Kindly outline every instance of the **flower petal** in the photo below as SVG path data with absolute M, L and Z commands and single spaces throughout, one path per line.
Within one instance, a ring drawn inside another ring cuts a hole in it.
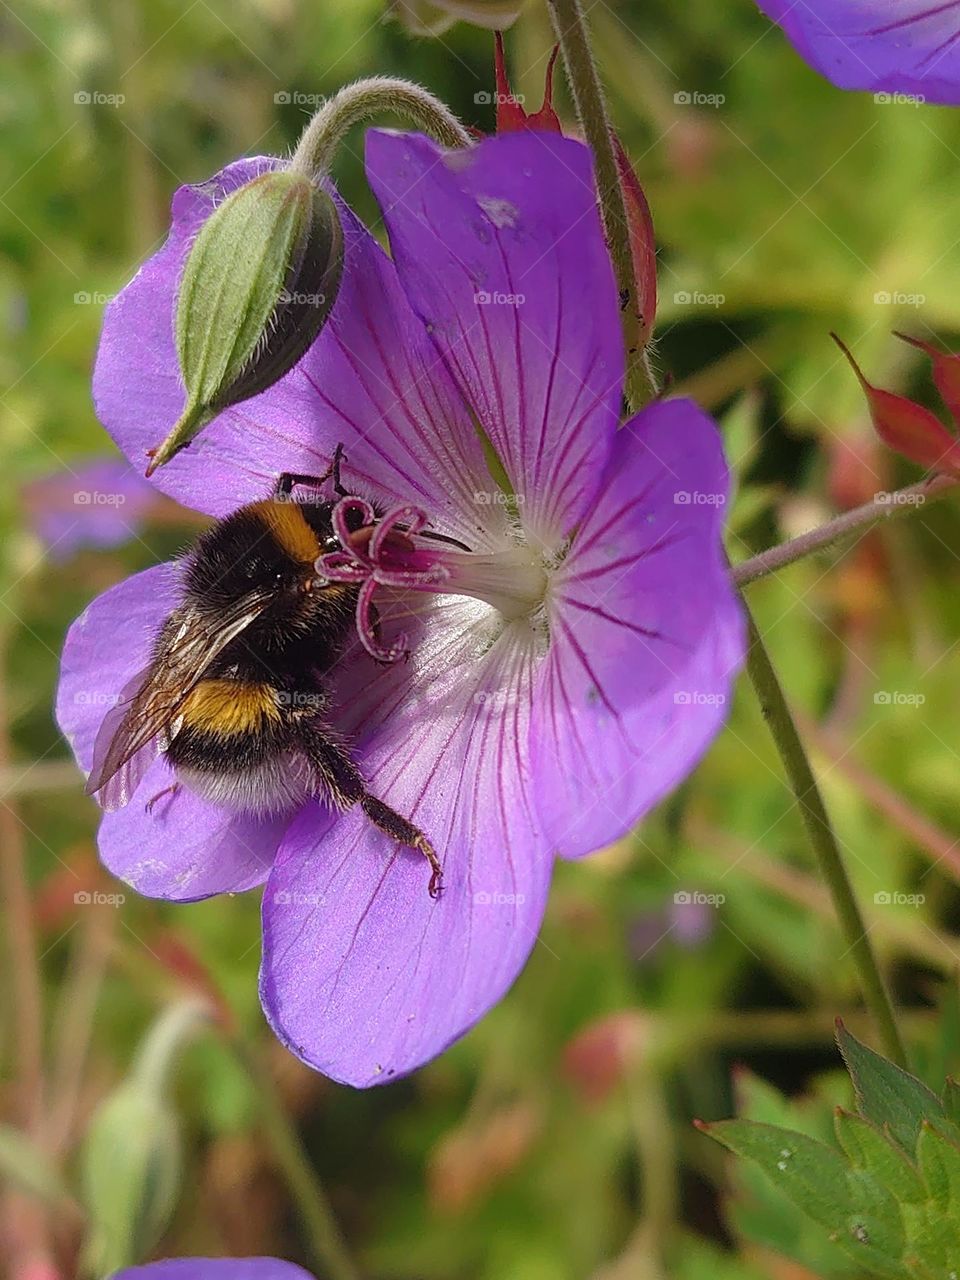
M 601 229 L 589 150 L 576 141 L 540 132 L 513 133 L 485 140 L 469 151 L 447 151 L 422 136 L 370 131 L 366 147 L 368 178 L 382 207 L 400 279 L 504 465 L 528 531 L 549 545 L 568 533 L 587 508 L 610 450 L 621 403 L 623 358 L 616 288 Z
M 178 1258 L 127 1268 L 117 1273 L 113 1280 L 313 1280 L 312 1276 L 298 1265 L 273 1258 L 252 1257 L 248 1258 Z
M 109 871 L 145 896 L 181 901 L 195 901 L 221 893 L 239 893 L 260 885 L 267 879 L 279 844 L 291 820 L 290 814 L 259 818 L 241 815 L 207 803 L 184 786 L 171 795 L 162 795 L 177 779 L 162 756 L 153 762 L 127 806 L 103 815 L 98 835 L 100 858 Z
M 388 257 L 350 210 L 338 201 L 345 236 L 345 260 L 340 292 L 326 327 L 297 367 L 264 393 L 221 413 L 188 448 L 155 473 L 155 483 L 185 504 L 217 516 L 268 494 L 281 471 L 313 475 L 325 471 L 337 443 L 345 445 L 345 483 L 397 500 L 424 506 L 436 524 L 476 546 L 483 541 L 483 530 L 500 531 L 505 514 L 477 501 L 476 491 L 490 489 L 489 474 L 465 405 L 424 329 L 410 308 Z M 193 236 L 225 192 L 279 161 L 262 158 L 234 163 L 201 187 L 182 187 L 173 200 L 174 221 L 167 241 L 107 310 L 94 379 L 94 395 L 101 420 L 137 466 L 178 417 L 184 399 L 173 338 L 173 320 L 179 275 Z
M 930 0 L 804 0 L 758 0 L 760 9 L 781 26 L 802 57 L 838 87 L 915 95 L 926 101 L 950 104 L 960 103 L 960 0 L 937 3 Z
M 378 726 L 361 738 L 357 753 L 370 791 L 423 828 L 444 861 L 444 890 L 438 902 L 427 896 L 428 867 L 418 852 L 396 846 L 356 810 L 339 817 L 306 809 L 285 838 L 264 894 L 264 946 L 260 997 L 278 1037 L 305 1062 L 341 1081 L 361 1087 L 386 1082 L 418 1067 L 463 1034 L 509 987 L 528 956 L 542 917 L 552 862 L 530 805 L 526 741 L 533 662 L 530 632 L 510 627 L 491 642 L 492 610 L 474 601 L 448 596 L 432 612 L 429 627 L 408 663 L 382 670 L 370 683 L 362 716 Z
M 157 632 L 180 599 L 176 566 L 169 563 L 158 565 L 127 578 L 94 599 L 70 627 L 64 643 L 56 705 L 56 719 L 84 772 L 91 768 L 96 737 L 106 713 L 115 706 L 122 690 L 147 665 Z
M 722 554 L 721 524 L 729 479 L 716 427 L 691 401 L 677 400 L 653 406 L 634 418 L 618 436 L 603 496 L 580 530 L 552 588 L 550 613 L 551 647 L 538 675 L 531 729 L 531 760 L 539 813 L 558 852 L 567 857 L 583 855 L 622 835 L 692 768 L 723 721 L 729 692 L 743 655 L 743 622 Z
M 238 892 L 264 882 L 289 817 L 258 820 L 243 818 L 208 804 L 184 789 L 160 800 L 150 813 L 145 806 L 175 780 L 163 758 L 154 761 L 128 806 L 103 816 L 99 834 L 100 854 L 107 868 L 145 895 L 189 901 L 221 892 Z M 128 578 L 95 599 L 70 628 L 64 645 L 56 717 L 83 770 L 90 769 L 97 732 L 122 689 L 147 665 L 156 633 L 179 599 L 176 566 L 165 563 Z

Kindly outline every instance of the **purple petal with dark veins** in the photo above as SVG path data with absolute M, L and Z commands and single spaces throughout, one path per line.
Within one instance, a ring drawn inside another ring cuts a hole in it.
M 501 629 L 488 605 L 448 596 L 433 609 L 410 661 L 372 675 L 356 709 L 357 757 L 371 792 L 423 828 L 444 862 L 444 890 L 438 902 L 427 896 L 429 869 L 421 853 L 395 845 L 355 809 L 339 820 L 319 810 L 305 810 L 285 838 L 263 896 L 264 944 L 260 991 L 267 1015 L 280 1039 L 306 1062 L 340 1081 L 359 1086 L 385 1083 L 422 1065 L 466 1031 L 510 987 L 536 940 L 553 863 L 533 807 L 526 745 L 536 642 L 525 623 Z
M 422 136 L 371 131 L 367 136 L 367 175 L 382 207 L 400 279 L 500 458 L 518 498 L 525 529 L 552 545 L 582 517 L 597 486 L 611 446 L 620 408 L 624 367 L 617 294 L 599 220 L 590 152 L 577 141 L 541 132 L 514 133 L 483 141 L 469 151 L 449 151 Z
M 960 0 L 758 0 L 759 8 L 781 26 L 803 59 L 840 88 L 912 95 L 933 103 L 960 104 Z
M 654 405 L 632 419 L 618 435 L 601 498 L 580 529 L 551 589 L 549 616 L 552 646 L 537 678 L 531 729 L 531 764 L 539 813 L 558 853 L 568 857 L 584 855 L 622 835 L 692 769 L 722 723 L 732 683 L 743 657 L 742 619 L 722 556 L 720 533 L 729 483 L 717 427 L 692 401 L 676 400 Z

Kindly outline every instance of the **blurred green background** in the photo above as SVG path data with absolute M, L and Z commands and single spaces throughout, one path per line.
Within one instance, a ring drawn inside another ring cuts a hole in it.
M 158 1011 L 192 991 L 217 992 L 300 1131 L 364 1276 L 517 1280 L 849 1276 L 851 1269 L 762 1182 L 738 1171 L 690 1122 L 740 1112 L 820 1132 L 846 1089 L 830 1034 L 837 1012 L 867 1038 L 853 971 L 750 690 L 742 688 L 729 725 L 696 775 L 634 836 L 581 865 L 560 867 L 541 941 L 511 995 L 465 1040 L 407 1082 L 360 1094 L 313 1076 L 269 1040 L 256 1000 L 259 894 L 174 908 L 127 895 L 122 903 L 74 901 L 77 893 L 119 894 L 95 862 L 95 816 L 50 715 L 64 629 L 96 592 L 177 551 L 197 529 L 195 518 L 159 502 L 119 548 L 72 548 L 90 514 L 74 501 L 84 464 L 111 451 L 91 407 L 89 383 L 103 305 L 163 238 L 171 193 L 239 155 L 288 150 L 310 114 L 309 100 L 361 75 L 392 72 L 423 81 L 478 129 L 493 129 L 491 35 L 461 23 L 434 40 L 414 38 L 374 0 L 19 0 L 0 6 L 0 558 L 0 807 L 9 943 L 40 956 L 45 1103 L 34 1131 L 76 1194 L 80 1150 L 95 1107 L 118 1085 Z M 721 418 L 740 483 L 728 543 L 736 560 L 917 475 L 873 446 L 857 384 L 827 335 L 837 328 L 875 379 L 936 404 L 919 354 L 890 338 L 894 327 L 949 343 L 960 335 L 960 119 L 951 109 L 886 103 L 834 89 L 806 67 L 748 0 L 689 0 L 683 5 L 621 0 L 589 13 L 615 119 L 647 191 L 658 232 L 661 298 L 654 363 Z M 760 623 L 807 731 L 875 944 L 903 1004 L 910 1041 L 934 1084 L 959 1063 L 956 1027 L 937 1013 L 960 958 L 957 672 L 960 520 L 950 500 L 871 533 L 841 555 L 803 563 L 749 589 Z M 259 1118 L 258 1097 L 221 1035 L 208 1033 L 182 1054 L 172 1096 L 185 1151 L 173 1215 L 151 1255 L 265 1253 L 308 1262 L 307 1241 Z M 24 1096 L 23 988 L 5 953 L 0 1000 L 4 1120 L 18 1126 L 37 1099 Z M 506 40 L 516 90 L 537 108 L 551 39 L 545 12 L 532 0 Z M 74 1275 L 83 1217 L 58 1211 L 50 1221 L 62 1277 Z M 358 209 L 375 218 L 352 137 L 336 175 Z M 7 1191 L 0 1240 L 32 1227 L 33 1202 Z M 14 870 L 22 855 L 28 869 L 33 938 Z M 37 521 L 58 515 L 62 542 L 48 552 Z

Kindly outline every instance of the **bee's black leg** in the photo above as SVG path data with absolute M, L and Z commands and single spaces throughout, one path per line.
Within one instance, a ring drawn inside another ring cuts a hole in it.
M 364 793 L 360 801 L 362 809 L 374 824 L 398 843 L 417 849 L 427 858 L 431 868 L 431 875 L 428 887 L 428 894 L 434 899 L 438 898 L 442 890 L 442 869 L 436 853 L 432 845 L 425 835 L 411 822 L 368 793 Z
M 157 793 L 148 800 L 145 805 L 146 812 L 152 814 L 154 807 L 159 800 L 166 796 L 172 796 L 178 793 L 181 788 L 180 782 L 175 782 Z
M 328 480 L 332 478 L 334 491 L 341 497 L 348 496 L 348 492 L 341 483 L 340 470 L 344 455 L 343 445 L 338 443 L 330 467 L 320 476 L 296 473 L 283 473 L 279 476 L 274 491 L 274 496 L 280 498 L 289 498 L 295 485 L 318 489 Z
M 343 497 L 349 496 L 347 489 L 342 484 L 340 471 L 342 462 L 344 458 L 344 452 L 343 445 L 339 443 L 335 449 L 330 469 L 330 474 L 332 478 L 334 491 L 338 496 Z
M 427 892 L 435 899 L 439 897 L 442 887 L 442 868 L 432 844 L 419 828 L 368 792 L 358 769 L 342 747 L 329 736 L 329 731 L 325 726 L 314 724 L 301 727 L 302 745 L 334 803 L 347 810 L 358 804 L 374 825 L 398 843 L 416 849 L 425 856 L 432 870 Z

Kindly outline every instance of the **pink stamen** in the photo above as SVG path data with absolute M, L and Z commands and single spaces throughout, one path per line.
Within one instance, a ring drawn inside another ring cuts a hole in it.
M 323 554 L 316 562 L 317 571 L 327 580 L 361 586 L 356 605 L 356 626 L 361 643 L 376 660 L 386 663 L 396 662 L 408 652 L 407 635 L 401 634 L 391 646 L 379 642 L 374 615 L 373 596 L 379 586 L 412 589 L 434 589 L 449 577 L 449 571 L 440 562 L 440 553 L 418 549 L 412 538 L 428 523 L 425 513 L 412 505 L 391 509 L 378 523 L 373 508 L 362 498 L 350 496 L 339 501 L 332 514 L 332 527 L 344 550 Z M 351 530 L 348 521 L 349 516 L 360 516 L 362 527 Z
M 401 634 L 391 646 L 380 642 L 373 599 L 377 587 L 471 596 L 495 607 L 505 618 L 529 615 L 543 599 L 546 586 L 545 570 L 536 553 L 516 545 L 485 553 L 423 545 L 417 538 L 428 522 L 424 511 L 412 505 L 394 507 L 379 520 L 372 506 L 362 498 L 350 496 L 343 498 L 332 511 L 332 526 L 342 548 L 319 556 L 315 565 L 319 578 L 360 587 L 356 607 L 356 630 L 365 649 L 379 662 L 392 663 L 407 654 L 407 637 Z

